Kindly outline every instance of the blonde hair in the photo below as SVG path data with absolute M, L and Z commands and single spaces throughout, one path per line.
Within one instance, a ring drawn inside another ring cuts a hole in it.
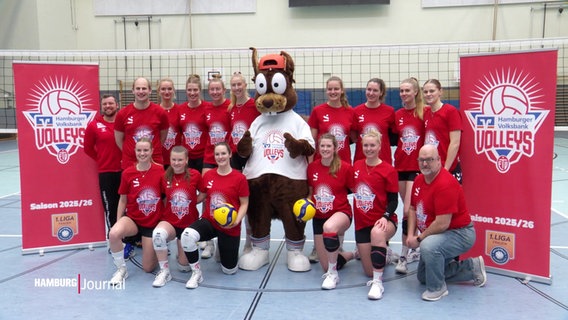
M 411 77 L 402 81 L 401 84 L 406 83 L 410 84 L 412 87 L 416 92 L 416 94 L 414 98 L 416 109 L 415 107 L 414 114 L 421 120 L 423 120 L 424 112 L 424 102 L 421 88 L 417 79 L 413 77 Z
M 163 78 L 159 80 L 158 87 L 158 96 L 163 83 L 166 82 L 167 82 L 171 83 L 173 90 L 172 100 L 175 100 L 176 96 L 175 86 L 173 80 L 170 78 Z M 161 95 L 160 98 L 161 100 Z
M 318 145 L 324 139 L 326 139 L 331 140 L 334 147 L 334 151 L 332 160 L 329 169 L 329 174 L 334 177 L 337 177 L 337 173 L 339 170 L 341 166 L 341 159 L 337 151 L 338 147 L 338 143 L 336 138 L 333 134 L 329 133 L 326 133 L 321 135 L 318 141 Z
M 340 96 L 340 102 L 343 107 L 349 107 L 349 105 L 345 91 L 343 82 L 341 78 L 337 76 L 331 76 L 326 82 L 326 89 L 329 82 L 334 81 L 335 81 L 339 82 L 342 92 Z
M 241 72 L 235 72 L 231 78 L 230 82 L 231 82 L 235 79 L 237 79 L 241 81 L 245 84 L 245 95 L 247 99 L 247 100 L 251 97 L 246 89 L 247 84 L 245 79 Z M 237 98 L 235 94 L 231 91 L 230 92 L 230 103 L 227 110 L 230 111 L 237 103 Z
M 370 137 L 371 138 L 375 138 L 380 146 L 381 144 L 382 134 L 378 131 L 374 129 L 372 129 L 370 130 L 364 134 L 363 134 L 362 138 Z

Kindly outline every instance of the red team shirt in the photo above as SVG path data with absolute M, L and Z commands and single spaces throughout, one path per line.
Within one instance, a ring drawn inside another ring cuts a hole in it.
M 256 107 L 254 99 L 251 98 L 242 105 L 236 105 L 229 111 L 231 132 L 228 138 L 229 144 L 233 153 L 237 152 L 236 151 L 236 146 L 242 137 L 244 133 L 248 130 L 251 124 L 260 114 Z
M 189 168 L 189 182 L 185 178 L 185 173 L 177 174 L 173 175 L 171 183 L 166 180 L 164 176 L 162 179 L 162 186 L 165 191 L 166 199 L 164 211 L 162 220 L 169 222 L 173 226 L 177 228 L 186 228 L 199 218 L 199 213 L 197 209 L 197 192 L 205 192 L 202 181 L 201 175 L 199 171 Z
M 318 130 L 318 135 L 315 139 L 316 145 L 318 144 L 319 138 L 322 134 L 329 133 L 333 134 L 337 140 L 338 146 L 337 150 L 338 154 L 342 160 L 351 163 L 350 132 L 355 129 L 353 128 L 354 115 L 353 108 L 349 107 L 343 107 L 335 108 L 326 103 L 314 107 L 308 120 L 308 124 L 310 128 Z M 317 150 L 314 159 L 319 159 L 320 157 Z
M 240 197 L 249 197 L 249 189 L 246 177 L 240 172 L 236 170 L 232 170 L 228 175 L 223 176 L 218 174 L 216 170 L 208 170 L 203 176 L 203 183 L 207 193 L 202 218 L 209 220 L 211 222 L 215 229 L 230 236 L 240 236 L 241 232 L 241 224 L 228 229 L 222 227 L 213 219 L 213 210 L 217 207 L 224 203 L 227 203 L 233 205 L 237 211 L 240 207 Z
M 385 214 L 387 203 L 387 192 L 398 193 L 398 175 L 395 169 L 391 165 L 384 161 L 374 167 L 368 167 L 365 162 L 365 158 L 355 162 L 353 166 L 353 171 L 352 180 L 350 184 L 354 195 L 354 204 L 353 208 L 354 212 L 355 230 L 359 230 L 368 227 L 374 226 L 375 222 Z M 391 221 L 396 225 L 398 222 L 397 215 L 393 212 L 390 216 Z
M 420 231 L 424 231 L 435 219 L 437 215 L 452 214 L 451 222 L 448 229 L 456 229 L 465 227 L 471 223 L 471 218 L 466 207 L 464 192 L 460 184 L 447 170 L 442 167 L 439 173 L 430 184 L 426 183 L 422 174 L 417 176 L 414 182 L 411 198 L 411 205 L 416 208 L 417 226 Z
M 442 161 L 442 165 L 444 166 L 447 156 L 447 152 L 450 142 L 450 131 L 462 130 L 462 124 L 461 117 L 457 108 L 449 104 L 443 104 L 441 108 L 436 112 L 432 112 L 431 108 L 425 108 L 424 112 L 425 132 L 425 139 L 424 144 L 430 144 L 436 146 Z M 451 172 L 456 168 L 459 157 L 459 152 L 450 169 Z
M 161 141 L 160 138 L 160 131 L 167 130 L 169 126 L 168 117 L 165 111 L 160 105 L 150 102 L 149 107 L 143 110 L 139 110 L 135 108 L 133 103 L 120 110 L 117 115 L 115 121 L 115 131 L 124 132 L 124 137 L 122 151 L 122 168 L 125 169 L 136 163 L 135 148 L 135 144 L 139 139 L 144 137 L 149 138 L 152 142 L 153 152 L 152 157 L 155 163 L 163 164 Z
M 352 209 L 347 197 L 349 191 L 348 187 L 352 174 L 352 169 L 349 163 L 342 161 L 335 178 L 329 174 L 329 167 L 322 165 L 320 159 L 309 163 L 307 171 L 308 184 L 312 189 L 312 200 L 316 206 L 316 213 L 315 218 L 326 219 L 336 212 L 343 212 L 352 218 Z
M 394 132 L 395 122 L 395 115 L 394 108 L 381 102 L 378 108 L 368 108 L 364 103 L 354 107 L 355 117 L 355 130 L 357 133 L 357 138 L 354 161 L 366 158 L 365 157 L 362 148 L 361 141 L 364 134 L 373 129 L 381 133 L 381 149 L 379 153 L 379 158 L 384 161 L 390 164 L 393 164 L 389 136 L 389 129 Z
M 194 108 L 189 107 L 188 103 L 186 102 L 180 105 L 178 109 L 180 115 L 180 119 L 179 121 L 182 135 L 181 140 L 182 144 L 188 151 L 188 158 L 193 160 L 203 158 L 206 143 L 208 139 L 207 126 L 205 119 L 205 110 L 211 103 L 203 101 L 200 105 Z
M 424 145 L 424 121 L 419 118 L 415 114 L 415 109 L 409 110 L 402 108 L 395 112 L 395 132 L 399 136 L 394 156 L 394 167 L 399 171 L 419 171 L 419 167 L 417 162 L 419 150 Z
M 163 203 L 161 200 L 161 194 L 163 193 L 162 184 L 162 180 L 164 173 L 163 166 L 152 162 L 150 169 L 144 173 L 137 170 L 135 165 L 133 165 L 123 171 L 121 178 L 120 186 L 118 191 L 120 195 L 127 195 L 126 215 L 132 219 L 138 226 L 149 228 L 154 228 L 162 218 Z
M 214 152 L 215 144 L 227 141 L 231 125 L 228 111 L 227 110 L 230 100 L 226 99 L 221 105 L 217 106 L 210 104 L 205 108 L 205 118 L 207 129 L 207 140 L 204 153 L 204 163 L 216 165 L 214 157 Z
M 98 170 L 99 173 L 108 172 L 117 172 L 121 171 L 120 162 L 121 164 L 122 153 L 116 144 L 114 136 L 114 123 L 105 121 L 102 115 L 97 115 L 94 120 L 87 125 L 84 136 L 84 150 L 86 154 L 97 162 Z
M 162 145 L 162 150 L 163 164 L 170 164 L 170 158 L 171 150 L 173 147 L 181 144 L 181 131 L 180 122 L 179 105 L 174 104 L 172 108 L 168 109 L 164 109 L 168 117 L 169 126 L 167 135 L 166 139 Z

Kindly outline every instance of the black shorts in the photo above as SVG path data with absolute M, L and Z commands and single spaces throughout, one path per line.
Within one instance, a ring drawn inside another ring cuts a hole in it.
M 138 229 L 138 235 L 145 237 L 152 238 L 153 234 L 153 232 L 154 228 L 144 227 L 137 225 Z
M 234 153 L 231 158 L 230 161 L 231 167 L 236 170 L 242 171 L 248 159 L 240 156 L 235 153 Z
M 188 167 L 192 168 L 200 172 L 200 174 L 203 168 L 203 158 L 198 158 L 196 159 L 189 159 L 188 162 Z
M 177 239 L 181 239 L 181 236 L 183 232 L 186 229 L 184 228 L 179 228 L 174 226 L 174 227 L 176 234 Z
M 398 180 L 401 181 L 414 181 L 415 179 L 420 173 L 419 171 L 399 171 L 398 174 Z
M 319 235 L 323 234 L 323 226 L 328 219 L 329 218 L 320 219 L 322 218 L 313 218 L 312 220 L 313 234 L 315 235 Z M 350 224 L 352 221 L 352 217 L 349 217 L 347 214 L 343 213 L 350 219 Z
M 203 168 L 208 168 L 210 169 L 219 167 L 216 165 L 218 164 L 204 163 L 203 163 Z

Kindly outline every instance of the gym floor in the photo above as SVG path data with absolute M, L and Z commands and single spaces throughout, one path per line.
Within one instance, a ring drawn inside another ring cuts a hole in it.
M 381 301 L 371 301 L 367 299 L 368 288 L 359 261 L 351 261 L 340 272 L 341 281 L 335 290 L 325 291 L 320 288 L 323 272 L 318 264 L 312 264 L 311 272 L 295 273 L 287 270 L 282 228 L 279 221 L 273 222 L 269 265 L 253 272 L 240 270 L 234 275 L 224 275 L 213 259 L 202 260 L 204 281 L 197 290 L 189 290 L 184 287 L 189 275 L 175 269 L 176 246 L 171 246 L 172 281 L 162 288 L 152 288 L 153 274 L 145 273 L 141 268 L 141 248 L 127 264 L 129 275 L 124 288 L 112 289 L 95 287 L 111 277 L 115 268 L 106 247 L 49 252 L 42 256 L 35 254 L 22 255 L 21 238 L 21 202 L 17 142 L 13 140 L 0 141 L 0 260 L 4 262 L 0 274 L 0 319 L 99 319 L 107 317 L 141 319 L 189 318 L 198 319 L 285 319 L 368 318 L 407 319 L 412 317 L 437 320 L 462 318 L 475 319 L 568 319 L 568 206 L 568 132 L 556 132 L 553 168 L 550 253 L 552 284 L 545 284 L 489 273 L 486 287 L 478 288 L 469 283 L 448 285 L 449 295 L 436 302 L 423 302 L 419 296 L 425 289 L 416 278 L 416 262 L 409 265 L 409 275 L 396 275 L 392 264 L 387 267 L 384 276 L 385 293 Z M 42 286 L 41 279 L 70 279 L 75 281 L 80 278 L 81 288 L 66 286 Z M 355 249 L 353 230 L 349 230 L 345 236 L 344 250 Z M 390 243 L 394 252 L 400 252 L 400 230 Z M 309 255 L 313 243 L 308 240 L 304 250 Z M 311 224 L 307 224 L 306 237 L 312 239 Z

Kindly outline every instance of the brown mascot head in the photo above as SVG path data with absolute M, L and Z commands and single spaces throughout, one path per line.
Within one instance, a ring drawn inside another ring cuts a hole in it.
M 256 91 L 255 99 L 257 110 L 261 113 L 277 113 L 290 110 L 295 107 L 297 100 L 297 94 L 293 87 L 294 79 L 293 80 L 294 67 L 294 63 L 290 55 L 283 51 L 278 54 L 269 54 L 264 56 L 258 61 L 256 48 L 249 48 L 253 51 L 252 58 L 252 62 L 255 74 L 252 80 L 255 85 Z

